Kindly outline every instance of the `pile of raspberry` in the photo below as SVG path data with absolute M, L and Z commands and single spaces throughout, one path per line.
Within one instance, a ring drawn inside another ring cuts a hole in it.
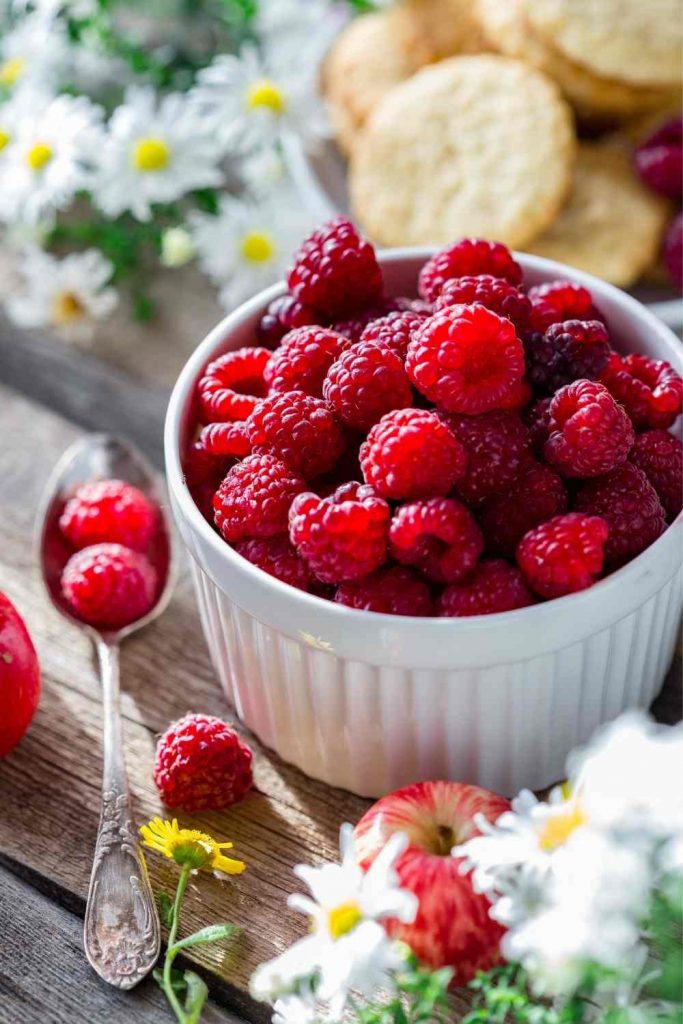
M 186 481 L 204 515 L 243 558 L 286 584 L 355 609 L 416 616 L 464 616 L 508 611 L 584 589 L 649 546 L 680 511 L 682 500 L 682 446 L 668 431 L 682 410 L 683 381 L 668 363 L 616 351 L 605 318 L 586 289 L 563 279 L 525 289 L 521 268 L 504 245 L 484 240 L 462 239 L 428 260 L 419 275 L 418 298 L 386 296 L 374 249 L 343 216 L 316 229 L 295 255 L 286 294 L 272 302 L 261 319 L 253 346 L 230 352 L 209 363 L 197 385 L 198 432 L 185 457 Z

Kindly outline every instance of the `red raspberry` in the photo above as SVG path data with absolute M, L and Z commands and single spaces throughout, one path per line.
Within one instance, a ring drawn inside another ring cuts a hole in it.
M 228 458 L 242 458 L 250 453 L 251 447 L 245 421 L 237 422 L 219 422 L 209 424 L 202 429 L 198 442 L 202 449 L 210 456 Z
M 637 436 L 629 457 L 631 462 L 643 471 L 657 493 L 669 519 L 673 520 L 683 508 L 683 446 L 680 440 L 664 430 L 659 429 L 645 432 Z
M 591 293 L 585 288 L 566 280 L 556 280 L 530 288 L 528 292 L 528 297 L 531 303 L 531 326 L 532 330 L 542 333 L 552 324 L 570 320 L 604 320 L 603 316 L 594 305 Z
M 606 521 L 596 516 L 583 515 L 575 512 L 556 517 L 536 527 L 525 535 L 517 549 L 517 561 L 527 582 L 536 593 L 545 598 L 555 598 L 591 587 L 602 568 L 603 562 L 603 548 L 609 532 Z
M 530 529 L 566 511 L 568 506 L 568 497 L 566 489 L 559 475 L 547 465 L 530 460 L 523 468 L 513 483 L 502 493 L 492 497 L 484 505 L 479 520 L 486 542 L 487 551 L 512 558 L 520 540 Z
M 316 230 L 305 240 L 296 254 L 287 281 L 290 292 L 300 301 L 331 317 L 340 317 L 372 304 L 380 297 L 382 290 L 382 276 L 372 245 L 361 237 L 349 219 L 344 216 L 338 216 Z
M 446 281 L 467 276 L 486 275 L 504 279 L 516 286 L 522 282 L 522 268 L 513 258 L 508 248 L 500 243 L 479 239 L 464 239 L 435 254 L 425 263 L 419 275 L 418 290 L 421 297 L 429 302 L 434 302 L 440 294 Z
M 41 677 L 40 666 L 32 639 L 20 614 L 6 595 L 0 592 L 0 704 L 3 714 L 0 718 L 0 759 L 4 758 L 21 740 L 35 715 L 41 695 Z
M 634 164 L 642 180 L 654 191 L 670 199 L 680 200 L 683 187 L 683 120 L 680 116 L 671 119 L 654 132 L 637 147 L 634 154 Z
M 268 574 L 298 589 L 305 591 L 309 590 L 310 578 L 309 569 L 290 543 L 287 534 L 282 534 L 271 537 L 246 540 L 238 542 L 233 547 L 243 557 Z
M 306 326 L 318 324 L 320 319 L 319 314 L 312 308 L 304 305 L 291 295 L 285 294 L 278 297 L 271 301 L 261 318 L 257 330 L 259 341 L 265 348 L 274 349 L 285 335 L 293 329 Z
M 220 481 L 224 477 L 231 465 L 231 459 L 224 456 L 219 456 L 211 452 L 206 448 L 205 440 L 197 439 L 186 451 L 183 463 L 183 469 L 185 480 L 189 488 L 193 489 L 207 483 L 213 483 L 217 487 Z
M 67 502 L 59 521 L 60 530 L 74 548 L 80 549 L 90 545 L 106 542 L 117 543 L 138 551 L 146 551 L 157 529 L 159 514 L 156 505 L 139 489 L 124 481 L 112 479 L 95 481 L 81 485 Z
M 295 496 L 305 489 L 306 483 L 301 475 L 273 455 L 260 453 L 250 455 L 231 469 L 221 484 L 213 499 L 215 524 L 228 542 L 257 537 L 261 538 L 273 536 L 287 530 L 289 508 Z
M 334 598 L 336 602 L 356 609 L 386 614 L 421 616 L 433 615 L 432 601 L 428 585 L 411 570 L 407 568 L 395 566 L 381 569 L 359 581 L 342 583 L 337 589 Z
M 197 714 L 187 714 L 168 728 L 158 741 L 154 769 L 154 780 L 164 804 L 171 809 L 180 808 L 190 813 L 209 810 L 219 810 L 240 801 L 252 786 L 252 752 L 229 725 L 217 717 Z
M 544 447 L 545 458 L 566 477 L 593 477 L 607 473 L 626 460 L 635 438 L 633 427 L 623 407 L 616 402 L 604 386 L 596 382 L 579 380 L 558 390 L 550 403 L 550 433 Z
M 535 390 L 552 395 L 557 389 L 578 379 L 597 380 L 607 364 L 611 351 L 607 329 L 601 321 L 568 320 L 548 326 L 544 335 L 537 332 L 529 334 L 524 341 L 527 376 Z
M 271 392 L 301 391 L 315 397 L 321 397 L 323 381 L 331 365 L 350 344 L 349 340 L 332 329 L 315 326 L 299 328 L 289 332 L 283 339 L 280 347 L 274 352 L 265 369 L 264 378 Z
M 361 340 L 362 335 L 365 329 L 370 323 L 391 313 L 400 311 L 399 300 L 391 298 L 384 298 L 366 310 L 356 313 L 352 317 L 335 321 L 332 326 L 339 333 L 346 337 L 354 344 Z
M 341 428 L 329 406 L 321 400 L 298 390 L 282 394 L 274 393 L 259 403 L 249 418 L 248 424 L 249 436 L 253 447 L 273 454 L 287 462 L 293 468 L 301 471 L 306 479 L 311 479 L 332 469 L 345 449 L 345 442 Z
M 628 462 L 610 473 L 597 479 L 586 482 L 580 489 L 576 497 L 575 508 L 584 514 L 601 516 L 609 525 L 609 537 L 605 546 L 605 560 L 621 563 L 637 555 L 657 539 L 666 527 L 665 513 L 655 490 L 642 470 Z
M 465 577 L 474 567 L 483 549 L 483 537 L 470 511 L 457 500 L 446 498 L 433 498 L 425 501 L 418 501 L 402 505 L 393 517 L 389 533 L 391 554 L 398 562 L 416 567 L 434 582 L 457 582 Z
M 622 404 L 637 429 L 668 428 L 673 424 L 681 411 L 683 402 L 683 381 L 669 363 L 652 359 L 644 355 L 632 354 L 623 357 L 614 353 L 602 374 L 600 380 L 618 402 Z
M 533 450 L 541 456 L 550 431 L 550 405 L 553 398 L 547 397 L 538 400 L 522 413 L 523 422 L 528 426 Z
M 157 574 L 148 559 L 141 553 L 116 543 L 101 543 L 80 550 L 69 559 L 62 572 L 61 585 L 63 595 L 75 617 L 100 629 L 119 629 L 140 619 L 152 609 L 157 589 Z
M 534 596 L 527 586 L 520 570 L 501 559 L 482 560 L 462 583 L 451 585 L 445 588 L 439 599 L 439 615 L 443 617 L 456 617 L 488 614 L 507 611 L 528 606 L 535 602 Z
M 380 420 L 385 413 L 412 405 L 413 393 L 402 360 L 390 349 L 380 344 L 362 341 L 342 354 L 330 368 L 323 386 L 323 394 L 344 424 L 350 428 L 365 432 Z
M 663 259 L 672 280 L 679 290 L 683 290 L 683 212 L 675 216 L 666 232 L 663 245 Z
M 405 360 L 409 342 L 414 334 L 427 318 L 427 314 L 411 311 L 395 311 L 372 321 L 364 328 L 360 341 L 379 343 L 391 349 L 401 360 Z
M 365 481 L 384 497 L 394 499 L 441 496 L 447 494 L 465 471 L 466 455 L 463 446 L 436 413 L 422 409 L 406 409 L 388 412 L 372 429 L 360 449 L 360 463 Z
M 204 423 L 243 420 L 248 417 L 261 397 L 266 394 L 267 389 L 263 376 L 265 368 L 271 354 L 266 348 L 242 348 L 233 352 L 229 352 L 209 364 L 197 385 L 197 389 Z
M 436 301 L 434 308 L 435 312 L 453 305 L 477 303 L 510 320 L 520 335 L 527 329 L 531 312 L 531 305 L 526 295 L 508 281 L 486 274 L 481 274 L 476 276 L 467 276 L 446 281 Z
M 290 539 L 317 578 L 324 583 L 338 583 L 362 578 L 375 570 L 385 561 L 390 513 L 387 503 L 373 492 L 372 488 L 353 482 L 340 486 L 330 497 L 322 498 L 310 491 L 299 495 L 292 504 L 290 515 Z
M 407 372 L 416 388 L 431 401 L 448 411 L 473 415 L 497 408 L 513 394 L 524 374 L 524 356 L 523 347 L 511 323 L 480 305 L 448 307 L 427 320 L 410 342 L 406 362 Z
M 467 470 L 456 486 L 459 494 L 470 505 L 478 505 L 493 495 L 506 490 L 516 478 L 528 454 L 529 446 L 529 432 L 516 412 L 504 410 L 496 410 L 477 417 L 446 415 L 442 417 L 464 447 L 467 455 Z

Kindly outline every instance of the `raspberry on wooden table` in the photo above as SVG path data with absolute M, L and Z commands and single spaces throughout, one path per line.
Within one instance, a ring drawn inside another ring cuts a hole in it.
M 670 119 L 662 125 L 637 147 L 634 154 L 634 165 L 642 180 L 654 191 L 670 199 L 680 200 L 683 189 L 683 118 L 679 116 Z
M 117 543 L 100 543 L 80 550 L 69 559 L 63 570 L 61 580 L 62 593 L 76 618 L 101 629 L 119 629 L 136 621 L 151 611 L 157 591 L 157 574 L 145 555 Z
M 275 455 L 310 479 L 330 471 L 345 450 L 346 443 L 341 427 L 329 405 L 323 401 L 299 391 L 271 394 L 257 405 L 248 420 L 249 437 L 253 448 Z
M 316 230 L 305 240 L 296 254 L 287 281 L 290 292 L 301 302 L 331 317 L 340 317 L 370 305 L 379 299 L 382 291 L 382 276 L 372 245 L 360 236 L 351 221 L 346 216 L 338 216 Z
M 263 374 L 271 353 L 268 349 L 247 347 L 228 353 L 209 363 L 199 381 L 197 388 L 203 422 L 244 420 L 248 417 L 261 397 L 268 391 Z
M 457 490 L 460 496 L 471 505 L 477 505 L 494 495 L 508 488 L 516 478 L 528 454 L 530 442 L 529 431 L 516 412 L 505 410 L 496 410 L 479 416 L 443 415 L 443 419 L 464 447 L 467 455 L 466 473 L 457 481 Z
M 479 516 L 479 523 L 485 538 L 487 552 L 513 558 L 518 543 L 530 529 L 566 511 L 568 506 L 567 491 L 559 475 L 548 465 L 530 460 L 524 465 L 515 479 L 504 492 L 493 496 L 484 505 Z
M 657 494 L 644 472 L 627 462 L 610 473 L 584 483 L 576 495 L 575 508 L 582 513 L 603 517 L 609 527 L 609 536 L 605 545 L 605 559 L 611 563 L 627 561 L 645 549 L 659 537 L 666 527 L 665 513 Z
M 163 803 L 170 809 L 180 808 L 190 813 L 223 809 L 242 799 L 252 786 L 252 752 L 229 725 L 217 717 L 198 714 L 187 714 L 169 727 L 157 743 L 154 771 L 154 780 Z
M 391 410 L 412 406 L 413 392 L 402 361 L 398 355 L 389 348 L 377 343 L 361 341 L 345 352 L 331 365 L 323 386 L 323 395 L 346 426 L 357 431 L 367 431 Z
M 364 342 L 372 342 L 379 343 L 391 349 L 400 359 L 405 360 L 409 342 L 414 334 L 427 318 L 427 314 L 408 310 L 391 312 L 370 322 L 363 330 L 360 340 Z
M 502 244 L 482 239 L 470 239 L 466 238 L 435 254 L 424 265 L 419 275 L 418 290 L 421 297 L 429 302 L 434 302 L 439 296 L 446 281 L 467 276 L 486 275 L 504 279 L 514 286 L 521 284 L 523 274 L 520 265 L 515 261 L 507 247 Z
M 360 579 L 376 570 L 386 559 L 390 512 L 388 504 L 367 486 L 351 482 L 339 487 L 330 497 L 322 498 L 311 492 L 306 492 L 295 498 L 290 511 L 290 539 L 317 579 L 324 583 L 336 583 Z
M 524 341 L 524 345 L 527 377 L 537 392 L 552 394 L 561 387 L 578 379 L 597 380 L 607 364 L 611 353 L 607 329 L 601 321 L 566 320 L 549 326 L 543 335 L 537 332 L 529 334 Z
M 483 550 L 483 539 L 477 523 L 466 506 L 452 498 L 433 498 L 425 501 L 417 501 L 400 506 L 393 517 L 389 533 L 391 555 L 400 563 L 416 567 L 433 582 L 449 583 L 461 580 L 473 569 Z
M 555 598 L 588 588 L 594 583 L 603 566 L 603 550 L 609 531 L 607 522 L 602 518 L 573 512 L 552 519 L 534 528 L 524 536 L 517 548 L 517 562 L 530 588 L 543 598 Z
M 104 542 L 117 543 L 138 551 L 146 551 L 157 529 L 159 517 L 158 508 L 143 492 L 129 483 L 114 479 L 89 482 L 80 486 L 66 504 L 59 521 L 60 530 L 72 546 L 77 549 Z
M 637 429 L 658 428 L 669 428 L 681 412 L 683 405 L 683 380 L 669 363 L 638 354 L 623 356 L 613 353 L 599 380 L 625 409 Z
M 403 409 L 387 413 L 372 429 L 360 449 L 360 463 L 365 481 L 385 498 L 397 499 L 442 496 L 447 494 L 458 479 L 462 477 L 466 467 L 466 451 L 437 413 L 424 409 Z
M 242 458 L 250 453 L 251 447 L 245 421 L 237 421 L 233 422 L 219 422 L 208 424 L 202 429 L 198 442 L 209 456 L 218 456 L 234 458 Z
M 520 335 L 524 333 L 528 327 L 531 310 L 531 304 L 526 295 L 507 280 L 487 274 L 473 276 L 466 276 L 446 281 L 434 305 L 435 312 L 452 305 L 478 303 L 501 316 L 508 318 L 513 324 Z
M 673 520 L 683 508 L 683 445 L 678 438 L 664 430 L 658 429 L 644 432 L 637 436 L 629 457 L 633 464 L 643 471 L 657 493 L 669 520 Z
M 315 397 L 321 397 L 323 381 L 330 367 L 350 344 L 350 340 L 330 328 L 314 326 L 294 329 L 284 336 L 279 347 L 272 355 L 265 369 L 264 378 L 271 392 L 283 392 L 297 390 Z
M 277 297 L 269 304 L 259 323 L 257 331 L 259 342 L 265 347 L 271 349 L 275 348 L 283 337 L 292 329 L 310 325 L 314 325 L 320 322 L 320 315 L 312 308 L 304 305 L 291 295 L 286 294 Z
M 529 288 L 528 295 L 531 305 L 531 329 L 543 334 L 550 325 L 568 320 L 605 320 L 594 304 L 592 296 L 588 289 L 567 280 L 556 280 Z
M 544 447 L 545 458 L 565 477 L 594 477 L 607 473 L 625 461 L 635 439 L 633 427 L 623 407 L 617 403 L 603 385 L 593 381 L 579 380 L 558 390 L 550 402 L 549 436 Z
M 407 372 L 415 387 L 428 399 L 446 411 L 475 415 L 500 407 L 516 389 L 525 372 L 523 347 L 511 322 L 479 304 L 448 307 L 435 314 L 420 327 L 409 344 L 406 362 Z
M 386 614 L 421 616 L 433 615 L 433 603 L 428 585 L 409 568 L 398 566 L 392 566 L 388 568 L 382 568 L 358 581 L 342 583 L 337 587 L 334 598 L 336 602 L 352 608 Z
M 457 617 L 497 613 L 525 607 L 535 603 L 534 596 L 528 587 L 520 570 L 501 559 L 490 559 L 479 562 L 469 576 L 462 583 L 452 584 L 445 588 L 438 600 L 438 614 L 443 617 Z
M 295 496 L 305 490 L 306 484 L 301 475 L 275 456 L 264 453 L 255 453 L 233 466 L 221 484 L 213 499 L 215 524 L 226 540 L 232 542 L 248 538 L 259 538 L 270 537 L 287 530 L 289 508 Z
M 307 566 L 290 543 L 288 536 L 286 533 L 267 538 L 257 538 L 236 542 L 233 549 L 247 560 L 268 574 L 300 590 L 308 591 L 310 582 L 310 574 Z

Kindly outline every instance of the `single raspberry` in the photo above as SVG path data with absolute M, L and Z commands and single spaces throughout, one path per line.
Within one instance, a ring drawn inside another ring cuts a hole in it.
M 434 498 L 401 505 L 393 517 L 389 533 L 391 555 L 400 563 L 416 567 L 434 582 L 450 583 L 460 581 L 473 569 L 483 550 L 483 538 L 475 520 L 467 507 L 454 499 L 444 498 Z
M 341 428 L 329 406 L 321 400 L 298 390 L 282 394 L 274 393 L 259 403 L 249 418 L 248 424 L 249 436 L 253 447 L 277 456 L 302 473 L 307 480 L 332 470 L 345 448 L 345 441 Z
M 611 351 L 607 329 L 601 321 L 566 320 L 549 326 L 543 335 L 537 332 L 526 335 L 524 345 L 527 377 L 536 391 L 551 395 L 561 387 L 578 379 L 597 380 L 607 364 Z
M 372 488 L 353 482 L 340 486 L 330 497 L 322 498 L 310 491 L 299 495 L 292 504 L 290 512 L 290 539 L 317 578 L 324 583 L 336 583 L 360 579 L 374 571 L 385 561 L 390 513 L 387 503 L 373 492 Z
M 261 397 L 265 396 L 267 389 L 264 379 L 264 371 L 271 354 L 266 348 L 242 348 L 233 352 L 229 352 L 209 364 L 200 379 L 197 388 L 204 423 L 243 420 L 248 417 Z
M 262 316 L 257 329 L 258 338 L 261 345 L 270 349 L 274 349 L 288 332 L 296 328 L 318 324 L 321 316 L 312 308 L 305 305 L 289 294 L 285 294 L 273 299 Z
M 203 517 L 211 526 L 215 526 L 214 511 L 214 507 L 213 503 L 218 483 L 203 482 L 190 487 L 190 493 L 198 509 Z
M 668 428 L 673 424 L 681 411 L 683 403 L 683 380 L 669 363 L 652 359 L 644 355 L 636 354 L 621 356 L 613 353 L 600 379 L 612 395 L 625 409 L 637 429 Z
M 673 219 L 666 232 L 663 244 L 663 257 L 665 265 L 673 282 L 679 289 L 683 291 L 683 213 L 679 213 Z
M 604 317 L 594 305 L 591 293 L 585 288 L 566 280 L 556 280 L 529 288 L 528 297 L 531 303 L 531 330 L 544 333 L 550 325 L 568 320 L 597 320 L 604 321 Z
M 384 298 L 367 309 L 356 313 L 351 317 L 334 321 L 332 327 L 339 333 L 346 337 L 354 344 L 360 340 L 365 329 L 370 323 L 391 313 L 400 311 L 400 300 L 389 298 Z
M 641 143 L 636 149 L 634 155 L 634 165 L 642 180 L 654 191 L 670 199 L 680 200 L 683 189 L 683 118 L 679 116 L 668 121 Z
M 509 488 L 517 476 L 528 455 L 530 439 L 528 430 L 516 412 L 505 410 L 497 410 L 478 416 L 443 415 L 444 421 L 464 447 L 467 455 L 467 470 L 456 485 L 460 496 L 471 505 L 478 505 L 490 497 Z
M 535 602 L 534 596 L 527 586 L 520 570 L 503 560 L 490 559 L 479 562 L 470 575 L 462 582 L 446 587 L 439 598 L 438 607 L 439 615 L 443 617 L 456 617 L 488 614 L 507 611 L 528 606 Z
M 228 457 L 216 455 L 207 449 L 205 441 L 200 438 L 188 447 L 183 460 L 183 470 L 186 483 L 191 490 L 207 483 L 214 484 L 216 488 L 232 464 L 232 460 Z
M 513 558 L 518 542 L 530 529 L 566 511 L 568 506 L 567 490 L 558 474 L 547 465 L 530 460 L 523 467 L 514 482 L 502 493 L 494 496 L 486 502 L 479 516 L 479 522 L 485 538 L 487 552 Z
M 602 518 L 574 512 L 555 517 L 529 531 L 517 547 L 517 561 L 527 582 L 536 593 L 545 598 L 555 598 L 588 588 L 594 583 L 603 566 L 603 550 L 609 531 L 607 522 Z
M 479 305 L 447 307 L 429 318 L 417 332 L 409 344 L 406 362 L 408 375 L 417 389 L 431 401 L 448 411 L 473 415 L 494 409 L 511 396 L 524 375 L 524 349 L 510 321 Z
M 664 510 L 654 488 L 642 470 L 628 462 L 606 475 L 584 483 L 576 495 L 575 506 L 578 511 L 590 515 L 601 516 L 609 525 L 609 537 L 605 546 L 605 559 L 611 563 L 627 561 L 645 549 L 659 537 L 666 527 Z
M 300 328 L 290 331 L 282 340 L 281 346 L 273 353 L 265 369 L 264 378 L 271 392 L 301 391 L 317 398 L 322 395 L 322 385 L 328 370 L 333 363 L 350 344 L 347 338 L 333 330 L 328 328 L 314 326 Z
M 233 547 L 241 556 L 268 574 L 300 590 L 308 591 L 310 582 L 310 575 L 307 566 L 294 549 L 286 533 L 266 538 L 258 538 L 237 542 Z
M 383 568 L 358 581 L 342 583 L 337 589 L 334 598 L 336 602 L 356 609 L 386 614 L 421 616 L 433 615 L 432 599 L 428 585 L 411 570 L 404 567 L 393 566 L 388 568 Z
M 157 574 L 145 555 L 117 543 L 100 543 L 80 550 L 69 559 L 62 572 L 61 583 L 62 593 L 74 616 L 82 621 L 101 629 L 119 629 L 140 619 L 150 611 L 154 603 L 157 589 Z
M 141 490 L 129 483 L 119 480 L 111 479 L 91 482 L 81 485 L 67 502 L 59 520 L 60 529 L 71 545 L 77 549 L 105 542 L 117 543 L 138 551 L 146 551 L 156 531 L 159 519 L 158 508 Z
M 211 810 L 219 810 L 240 801 L 252 786 L 252 752 L 229 725 L 217 717 L 198 714 L 187 714 L 169 727 L 157 743 L 154 771 L 154 780 L 164 804 L 171 809 L 180 808 L 190 813 Z
M 379 343 L 391 349 L 401 360 L 405 360 L 409 342 L 414 334 L 427 318 L 427 314 L 411 311 L 396 311 L 387 314 L 370 322 L 364 329 L 360 341 Z
M 301 475 L 273 455 L 260 453 L 248 456 L 241 462 L 233 466 L 221 484 L 213 499 L 215 524 L 227 541 L 232 542 L 248 538 L 266 538 L 287 530 L 289 508 L 295 496 L 304 490 L 306 485 Z
M 419 295 L 429 302 L 434 302 L 440 294 L 446 281 L 467 276 L 488 275 L 506 280 L 515 286 L 520 284 L 523 276 L 521 267 L 513 258 L 508 248 L 500 243 L 479 239 L 464 239 L 435 254 L 425 263 L 419 275 L 418 287 Z
M 245 421 L 236 422 L 219 422 L 209 424 L 202 429 L 199 439 L 199 443 L 204 451 L 210 456 L 228 458 L 242 458 L 250 453 L 251 447 Z
M 323 395 L 346 426 L 356 430 L 366 432 L 391 410 L 405 408 L 412 405 L 413 392 L 402 361 L 391 349 L 381 344 L 361 341 L 341 355 L 328 371 L 323 387 Z
M 387 413 L 372 429 L 360 449 L 360 463 L 365 481 L 384 497 L 394 499 L 442 496 L 448 493 L 454 484 L 465 473 L 466 455 L 463 447 L 437 413 L 423 409 L 403 409 Z
M 550 408 L 552 397 L 540 399 L 523 411 L 522 416 L 523 422 L 528 426 L 533 450 L 538 454 L 542 455 L 544 446 L 549 436 L 550 430 Z
M 657 493 L 669 519 L 673 520 L 683 508 L 683 446 L 678 438 L 664 430 L 659 429 L 645 432 L 637 436 L 629 457 L 633 464 L 643 471 Z
M 338 216 L 322 226 L 307 237 L 296 254 L 287 281 L 290 292 L 300 301 L 331 317 L 346 315 L 370 305 L 380 297 L 383 285 L 381 272 L 372 245 L 360 236 L 351 221 L 346 216 Z
M 593 477 L 607 473 L 626 460 L 635 438 L 632 424 L 622 406 L 617 403 L 603 385 L 593 381 L 578 380 L 558 390 L 550 403 L 550 433 L 544 447 L 546 460 L 555 466 L 564 477 Z
M 39 704 L 41 693 L 41 670 L 34 644 L 24 621 L 16 608 L 6 595 L 0 592 L 0 705 L 2 709 L 0 720 L 0 760 L 6 757 L 22 739 L 32 721 Z
M 466 276 L 446 281 L 434 305 L 435 312 L 453 305 L 477 303 L 484 306 L 493 312 L 510 320 L 520 335 L 527 329 L 531 312 L 531 305 L 526 295 L 508 281 L 486 274 L 481 274 L 476 276 Z

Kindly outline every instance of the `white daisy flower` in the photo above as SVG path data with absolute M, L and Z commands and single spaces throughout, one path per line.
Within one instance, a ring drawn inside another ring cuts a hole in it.
M 75 338 L 88 336 L 95 321 L 105 319 L 112 313 L 118 302 L 117 291 L 108 285 L 114 268 L 99 250 L 91 249 L 84 252 L 71 254 L 60 260 L 37 248 L 26 250 L 19 269 L 23 282 L 23 289 L 6 300 L 7 312 L 17 324 L 26 328 L 51 327 Z
M 55 86 L 68 64 L 69 46 L 64 26 L 38 9 L 17 22 L 16 26 L 0 36 L 0 90 L 11 91 L 24 86 L 51 88 Z
M 60 95 L 48 102 L 37 100 L 32 111 L 17 118 L 12 138 L 4 151 L 0 167 L 0 217 L 6 221 L 22 220 L 34 222 L 68 205 L 76 192 L 88 185 L 88 159 L 100 135 L 102 110 L 83 96 Z
M 128 209 L 138 220 L 147 221 L 152 218 L 152 204 L 172 202 L 192 190 L 219 186 L 223 180 L 223 174 L 219 167 L 220 150 L 213 132 L 208 130 L 193 104 L 183 94 L 169 94 L 159 101 L 152 87 L 137 87 L 128 90 L 124 103 L 115 110 L 109 122 L 92 185 L 93 196 L 96 203 L 105 214 L 114 218 Z

